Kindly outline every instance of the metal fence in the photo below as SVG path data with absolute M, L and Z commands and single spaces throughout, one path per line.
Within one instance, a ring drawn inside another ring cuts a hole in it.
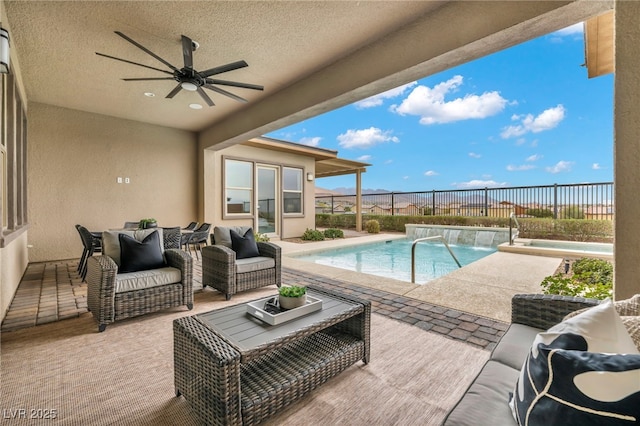
M 581 219 L 612 220 L 614 212 L 614 191 L 613 182 L 599 183 L 569 184 L 556 184 L 544 186 L 530 186 L 451 190 L 438 190 L 415 192 L 390 192 L 371 194 L 362 194 L 362 214 L 389 215 L 431 215 L 464 216 L 508 217 L 513 212 L 519 217 L 545 217 L 557 219 Z M 357 212 L 356 195 L 316 195 L 316 213 L 340 214 Z

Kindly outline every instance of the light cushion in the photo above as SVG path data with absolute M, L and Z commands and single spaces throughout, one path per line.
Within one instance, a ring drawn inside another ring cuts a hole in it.
M 247 258 L 256 257 L 260 255 L 253 233 L 253 231 L 250 227 L 243 235 L 238 234 L 235 230 L 230 230 L 230 234 L 232 242 L 232 248 L 236 253 L 236 259 L 242 259 Z
M 220 227 L 216 226 L 213 233 L 214 237 L 214 244 L 218 245 L 222 245 L 232 249 L 232 242 L 230 234 L 230 230 L 235 230 L 239 235 L 244 235 L 251 227 L 244 226 L 224 227 Z
M 143 241 L 138 241 L 134 238 L 124 234 L 120 234 L 119 238 L 121 249 L 121 264 L 118 271 L 120 273 L 134 272 L 160 268 L 164 266 L 164 259 L 162 253 L 162 248 L 160 244 L 159 235 L 156 231 L 145 237 Z
M 116 274 L 115 293 L 119 293 L 166 285 L 168 284 L 179 283 L 182 281 L 181 271 L 177 268 L 169 267 L 165 267 L 157 269 L 134 272 Z
M 121 249 L 118 235 L 121 234 L 128 235 L 139 241 L 143 240 L 150 234 L 154 232 L 158 232 L 162 252 L 164 252 L 164 245 L 162 228 L 157 228 L 153 229 L 129 230 L 118 230 L 104 231 L 102 234 L 102 250 L 103 254 L 112 258 L 117 265 L 120 266 L 120 257 Z
M 608 299 L 598 305 L 569 319 L 536 336 L 530 352 L 521 370 L 510 404 L 514 417 L 519 425 L 582 424 L 627 424 L 630 415 L 635 418 L 629 425 L 640 419 L 640 355 L 615 309 L 612 301 Z
M 541 329 L 516 323 L 512 323 L 504 335 L 500 339 L 498 344 L 493 351 L 491 355 L 491 359 L 511 367 L 515 369 L 519 372 L 531 349 L 531 344 Z
M 275 259 L 268 257 L 259 256 L 257 257 L 248 258 L 240 259 L 236 259 L 236 272 L 240 274 L 242 273 L 253 272 L 260 270 L 267 269 L 275 267 Z

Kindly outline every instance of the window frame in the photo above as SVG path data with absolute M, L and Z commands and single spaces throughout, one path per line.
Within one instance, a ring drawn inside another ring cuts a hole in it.
M 301 167 L 292 166 L 286 165 L 281 166 L 282 180 L 281 188 L 282 198 L 282 217 L 304 217 L 304 199 L 305 183 L 304 179 L 305 173 L 305 169 Z M 299 171 L 299 176 L 300 190 L 285 189 L 285 170 L 287 169 Z M 300 211 L 292 212 L 286 212 L 285 204 L 286 202 L 286 193 L 300 194 Z
M 222 215 L 223 219 L 229 219 L 252 218 L 254 217 L 255 193 L 255 170 L 256 166 L 254 161 L 232 157 L 223 156 L 222 159 L 223 168 L 222 179 L 223 179 L 222 192 L 223 203 L 222 204 Z M 250 170 L 251 174 L 250 181 L 250 187 L 243 187 L 237 186 L 230 187 L 227 183 L 227 162 L 230 161 L 250 164 Z M 250 195 L 249 198 L 249 211 L 247 212 L 234 213 L 228 211 L 228 207 L 227 194 L 230 189 L 233 190 L 242 190 L 240 191 L 248 190 Z

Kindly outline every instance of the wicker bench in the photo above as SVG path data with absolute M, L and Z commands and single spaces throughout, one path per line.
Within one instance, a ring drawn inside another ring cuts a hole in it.
M 326 290 L 309 288 L 311 293 L 334 304 L 329 308 L 300 318 L 278 326 L 261 325 L 258 320 L 246 315 L 246 304 L 211 312 L 223 313 L 235 323 L 242 322 L 244 327 L 254 324 L 265 329 L 264 335 L 253 344 L 244 346 L 206 320 L 202 314 L 181 318 L 174 321 L 174 355 L 176 396 L 183 395 L 205 424 L 226 425 L 249 425 L 259 423 L 340 373 L 360 359 L 367 364 L 369 357 L 370 303 Z

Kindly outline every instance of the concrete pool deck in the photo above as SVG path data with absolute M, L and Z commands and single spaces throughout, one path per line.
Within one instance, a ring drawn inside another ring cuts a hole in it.
M 282 262 L 283 266 L 363 286 L 387 291 L 392 293 L 510 323 L 511 313 L 511 299 L 513 295 L 523 293 L 541 293 L 540 284 L 545 277 L 553 274 L 563 261 L 561 257 L 548 257 L 501 252 L 497 252 L 444 276 L 423 285 L 336 268 L 300 260 L 289 256 L 306 252 L 404 238 L 404 234 L 376 234 L 356 233 L 352 231 L 348 233 L 351 238 L 314 242 L 299 243 L 284 241 L 272 241 L 282 248 Z

